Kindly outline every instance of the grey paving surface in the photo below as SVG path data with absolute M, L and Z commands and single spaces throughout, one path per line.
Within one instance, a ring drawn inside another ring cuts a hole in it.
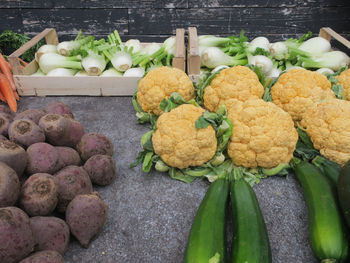
M 198 180 L 190 184 L 175 181 L 158 173 L 143 174 L 139 166 L 129 170 L 128 165 L 133 161 L 140 149 L 139 142 L 141 135 L 148 130 L 147 126 L 137 124 L 130 97 L 26 97 L 21 99 L 20 110 L 31 108 L 42 108 L 54 100 L 59 100 L 71 106 L 77 120 L 82 122 L 87 132 L 97 132 L 105 134 L 111 138 L 115 147 L 114 158 L 116 159 L 117 177 L 112 185 L 105 187 L 95 187 L 99 192 L 110 208 L 106 225 L 102 233 L 93 241 L 88 249 L 83 249 L 73 238 L 65 255 L 65 261 L 72 263 L 81 262 L 88 263 L 92 262 L 111 263 L 154 263 L 158 262 L 167 263 L 181 263 L 192 220 L 203 196 L 208 186 L 207 182 Z M 275 177 L 266 179 L 254 187 L 268 228 L 274 263 L 310 263 L 317 262 L 312 253 L 308 240 L 307 213 L 300 188 L 292 174 L 286 178 Z

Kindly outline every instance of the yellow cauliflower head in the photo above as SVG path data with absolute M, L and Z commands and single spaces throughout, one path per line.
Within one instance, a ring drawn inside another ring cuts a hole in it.
M 281 75 L 277 82 L 272 86 L 271 91 L 272 100 L 276 105 L 280 107 L 291 115 L 294 121 L 300 121 L 305 111 L 316 103 L 329 98 L 336 98 L 331 88 L 331 84 L 325 76 L 320 73 L 298 68 L 297 69 L 293 69 Z
M 315 149 L 318 149 L 323 156 L 339 164 L 344 165 L 350 158 L 350 102 L 337 99 L 330 99 L 316 105 L 308 109 L 305 113 L 301 122 L 301 124 L 306 130 L 306 131 L 314 145 Z
M 191 166 L 199 166 L 212 159 L 216 152 L 217 144 L 216 133 L 212 126 L 205 128 L 196 129 L 195 124 L 196 120 L 201 116 L 204 111 L 202 108 L 189 104 L 183 104 L 172 110 L 170 112 L 164 113 L 158 118 L 156 125 L 156 130 L 153 134 L 152 138 L 152 142 L 155 153 L 158 154 L 165 163 L 170 166 L 182 169 Z
M 163 114 L 159 106 L 160 102 L 164 99 L 168 99 L 173 92 L 179 93 L 186 101 L 194 98 L 194 87 L 192 82 L 185 72 L 181 70 L 176 68 L 172 68 L 163 66 L 150 71 L 146 76 L 139 81 L 137 95 L 137 100 L 143 110 L 143 111 L 157 115 Z
M 294 123 L 290 115 L 277 106 L 270 102 L 266 102 L 261 99 L 252 99 L 245 102 L 234 105 L 234 113 L 230 112 L 232 108 L 228 108 L 228 116 L 233 123 L 233 131 L 228 146 L 228 154 L 232 160 L 237 165 L 252 168 L 256 167 L 271 168 L 275 167 L 281 163 L 289 163 L 293 155 L 298 138 L 297 130 L 294 127 Z
M 338 83 L 341 84 L 343 89 L 346 100 L 350 100 L 350 68 L 341 73 L 340 75 L 336 77 L 338 79 Z
M 236 99 L 243 102 L 251 98 L 261 98 L 264 92 L 264 89 L 262 85 L 259 81 L 258 76 L 251 70 L 247 67 L 243 66 L 236 66 L 234 67 L 225 69 L 221 71 L 218 75 L 214 77 L 210 84 L 205 89 L 203 97 L 204 103 L 205 108 L 212 112 L 216 112 L 221 105 L 229 104 L 231 99 Z

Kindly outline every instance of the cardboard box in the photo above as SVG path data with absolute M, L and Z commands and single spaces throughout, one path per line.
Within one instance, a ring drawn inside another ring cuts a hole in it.
M 42 39 L 45 38 L 47 44 L 58 44 L 58 38 L 55 29 L 48 28 L 33 38 L 20 48 L 13 53 L 8 57 L 14 74 L 14 81 L 20 96 L 61 96 L 72 95 L 95 96 L 132 96 L 137 88 L 137 83 L 140 78 L 136 77 L 109 77 L 89 76 L 85 77 L 77 76 L 70 77 L 66 76 L 59 77 L 53 76 L 29 76 L 37 71 L 38 65 L 35 59 L 23 68 L 20 64 L 17 58 Z M 185 71 L 185 29 L 176 29 L 176 37 L 175 56 L 172 61 L 172 66 Z M 142 43 L 142 45 L 148 45 L 148 43 Z

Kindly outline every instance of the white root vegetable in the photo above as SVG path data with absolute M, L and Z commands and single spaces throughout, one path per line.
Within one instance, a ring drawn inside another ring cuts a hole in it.
M 133 62 L 131 57 L 128 53 L 120 51 L 114 54 L 111 60 L 111 62 L 113 66 L 117 71 L 124 72 L 131 67 Z

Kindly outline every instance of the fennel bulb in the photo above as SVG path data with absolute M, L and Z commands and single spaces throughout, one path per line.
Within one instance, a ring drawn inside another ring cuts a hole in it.
M 273 58 L 278 59 L 276 60 L 281 60 L 286 58 L 288 54 L 288 47 L 284 44 L 286 43 L 280 42 L 274 42 L 276 43 L 271 43 L 269 46 L 269 51 Z
M 214 68 L 221 65 L 233 66 L 238 65 L 244 65 L 248 62 L 247 61 L 246 59 L 238 59 L 234 57 L 232 57 L 223 52 L 220 48 L 214 47 L 208 47 L 202 52 L 201 59 L 201 64 L 202 64 L 208 68 Z
M 315 71 L 318 72 L 326 76 L 327 77 L 330 75 L 334 74 L 334 71 L 332 69 L 328 68 L 321 68 Z
M 255 52 L 257 48 L 261 48 L 267 51 L 269 51 L 269 40 L 265 37 L 256 37 L 249 43 L 248 44 L 248 50 L 250 53 L 254 53 Z
M 100 76 L 101 77 L 108 77 L 112 76 L 117 77 L 122 77 L 123 75 L 124 74 L 120 72 L 113 68 L 110 68 L 108 69 L 103 72 L 102 73 Z
M 269 72 L 268 77 L 272 78 L 270 79 L 274 79 L 278 78 L 282 71 L 280 69 L 273 67 L 271 71 Z
M 302 64 L 303 67 L 308 68 L 323 68 L 323 67 L 332 69 L 332 70 L 336 71 L 350 63 L 350 58 L 344 52 L 340 51 L 330 51 L 332 52 L 327 52 L 317 56 L 315 56 L 308 58 L 301 58 Z
M 204 47 L 217 47 L 227 43 L 231 41 L 230 40 L 229 38 L 213 36 L 214 35 L 202 35 L 198 37 L 198 45 Z
M 63 41 L 57 45 L 57 49 L 58 53 L 64 56 L 68 56 L 70 51 L 74 49 L 76 49 L 80 47 L 81 45 L 79 41 Z
M 251 64 L 260 67 L 265 74 L 267 74 L 271 71 L 273 67 L 273 63 L 272 62 L 268 57 L 261 55 L 258 55 L 254 56 L 248 56 L 248 60 L 249 64 Z
M 63 68 L 55 68 L 48 72 L 46 76 L 74 76 L 76 72 L 76 70 Z
M 38 70 L 34 73 L 30 75 L 32 76 L 45 76 L 45 75 L 39 67 Z
M 141 51 L 142 47 L 140 41 L 137 39 L 129 39 L 129 40 L 125 42 L 124 47 L 125 45 L 128 49 L 129 51 L 132 47 L 132 53 L 136 53 L 140 51 Z
M 78 76 L 76 77 L 83 76 L 89 76 L 87 72 L 85 70 L 81 70 L 77 72 L 74 76 Z
M 103 56 L 90 52 L 90 54 L 82 60 L 82 65 L 87 74 L 91 76 L 97 76 L 101 74 L 105 68 L 106 66 L 106 62 Z
M 39 62 L 39 66 L 42 71 L 47 74 L 47 73 L 53 69 L 58 68 L 83 69 L 82 68 L 82 67 L 79 57 L 67 57 L 54 53 L 45 53 L 40 57 Z
M 147 44 L 141 51 L 142 54 L 152 55 L 153 54 L 159 50 L 161 48 L 162 44 L 158 43 L 149 43 L 151 44 Z
M 298 49 L 303 51 L 308 52 L 313 55 L 318 55 L 323 53 L 328 52 L 331 50 L 331 46 L 330 42 L 325 39 L 321 37 L 315 37 L 311 38 L 302 43 L 298 48 Z
M 126 77 L 138 77 L 142 78 L 144 76 L 145 72 L 144 68 L 140 67 L 136 68 L 130 68 L 124 72 L 123 76 Z
M 174 55 L 175 51 L 175 48 L 176 40 L 175 36 L 172 36 L 168 38 L 163 42 L 163 45 L 165 49 L 165 51 L 169 54 Z
M 114 54 L 111 60 L 111 62 L 114 68 L 119 71 L 122 72 L 124 72 L 132 66 L 133 62 L 132 58 L 128 53 L 121 51 L 119 51 Z
M 58 53 L 57 50 L 57 46 L 55 45 L 47 44 L 42 46 L 37 50 L 37 52 L 35 54 L 35 59 L 38 63 L 40 58 L 44 53 Z

